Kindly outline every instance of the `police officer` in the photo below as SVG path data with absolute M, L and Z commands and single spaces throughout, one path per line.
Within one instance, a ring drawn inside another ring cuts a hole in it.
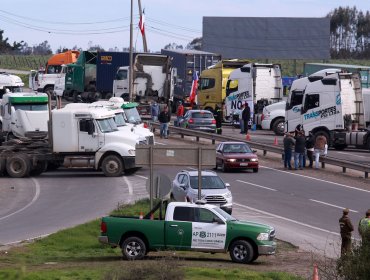
M 343 210 L 343 214 L 341 218 L 339 219 L 340 231 L 342 241 L 341 248 L 341 254 L 342 256 L 347 253 L 351 251 L 352 242 L 351 239 L 351 233 L 354 229 L 350 219 L 348 215 L 350 209 L 346 208 L 344 209 Z
M 363 244 L 366 243 L 370 246 L 370 210 L 369 208 L 366 212 L 366 216 L 360 220 L 358 227 L 358 230 L 361 236 Z

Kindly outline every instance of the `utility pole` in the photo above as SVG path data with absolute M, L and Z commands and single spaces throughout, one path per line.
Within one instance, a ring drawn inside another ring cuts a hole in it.
M 133 101 L 133 0 L 131 0 L 131 4 L 130 21 L 130 46 L 129 65 L 129 101 Z
M 142 34 L 143 42 L 143 46 L 144 52 L 148 52 L 147 47 L 146 35 L 145 32 Z M 142 17 L 142 11 L 141 4 L 141 0 L 138 0 L 139 13 L 140 17 L 141 19 Z

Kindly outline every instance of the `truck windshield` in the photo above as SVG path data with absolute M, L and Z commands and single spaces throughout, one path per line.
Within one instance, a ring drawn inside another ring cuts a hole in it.
M 101 132 L 106 133 L 113 132 L 118 130 L 117 126 L 113 118 L 108 118 L 106 119 L 101 119 L 97 120 L 97 122 L 99 126 Z
M 122 112 L 120 113 L 115 114 L 114 120 L 118 128 L 119 127 L 126 126 L 126 123 L 124 119 L 123 113 Z
M 221 179 L 217 176 L 202 176 L 202 189 L 224 189 L 226 188 L 225 185 Z M 198 187 L 198 176 L 191 176 L 190 179 L 190 184 L 193 189 L 197 189 Z
M 124 109 L 124 110 L 126 117 L 126 121 L 133 124 L 140 124 L 142 122 L 141 119 L 141 118 L 135 106 L 134 108 Z
M 31 103 L 22 104 L 16 103 L 18 104 L 12 104 L 15 110 L 32 111 L 47 111 L 48 109 L 48 104 L 46 103 L 35 103 L 29 104 Z

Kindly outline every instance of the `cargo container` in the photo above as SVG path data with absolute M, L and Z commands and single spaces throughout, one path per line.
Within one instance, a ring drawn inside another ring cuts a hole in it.
M 324 69 L 331 68 L 336 68 L 341 70 L 345 72 L 355 73 L 359 73 L 361 77 L 361 84 L 362 88 L 370 88 L 370 67 L 368 66 L 357 65 L 339 64 L 314 63 L 305 63 L 304 66 L 303 74 L 304 76 L 308 76 L 315 72 L 317 72 Z
M 204 70 L 213 65 L 217 63 L 221 60 L 221 55 L 213 53 L 195 50 L 170 50 L 162 49 L 161 52 L 162 54 L 170 56 L 172 59 L 172 66 L 174 70 L 175 83 L 174 88 L 173 112 L 175 112 L 179 100 L 185 100 L 186 97 L 189 97 L 191 89 L 193 76 L 194 71 L 197 71 L 199 75 Z
M 76 63 L 67 65 L 67 70 L 66 72 L 64 97 L 68 99 L 73 99 L 75 102 L 80 96 L 85 101 L 93 102 L 100 98 L 105 98 L 109 99 L 112 95 L 113 89 L 113 83 L 117 70 L 121 66 L 129 66 L 129 52 L 100 52 L 82 51 Z

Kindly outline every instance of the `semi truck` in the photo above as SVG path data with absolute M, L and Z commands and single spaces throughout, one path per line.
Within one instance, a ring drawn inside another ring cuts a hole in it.
M 294 131 L 297 125 L 300 124 L 300 112 L 304 91 L 308 83 L 316 81 L 326 76 L 340 71 L 340 69 L 324 69 L 310 75 L 310 76 L 297 79 L 293 81 L 290 87 L 289 94 L 287 100 L 281 101 L 264 107 L 262 112 L 261 121 L 261 128 L 265 130 L 272 130 L 277 135 L 283 135 L 286 130 L 290 132 Z
M 75 50 L 68 50 L 68 51 L 61 53 L 53 55 L 47 62 L 44 68 L 37 70 L 31 70 L 29 76 L 29 88 L 35 91 L 47 93 L 52 94 L 54 89 L 55 81 L 58 75 L 61 71 L 62 65 L 76 62 L 80 52 Z
M 150 103 L 155 102 L 162 102 L 166 104 L 171 108 L 173 101 L 173 97 L 174 83 L 170 56 L 165 55 L 151 54 L 136 54 L 133 63 L 133 96 L 135 102 L 139 103 L 137 109 L 142 118 L 151 118 Z M 129 66 L 121 66 L 118 69 L 113 82 L 113 97 L 121 97 L 127 100 L 129 96 L 129 86 L 130 76 Z
M 115 78 L 118 68 L 122 66 L 129 66 L 129 52 L 104 52 L 82 51 L 80 54 L 76 62 L 72 64 L 67 64 L 65 74 L 65 87 L 63 93 L 63 97 L 67 99 L 75 102 L 81 99 L 85 102 L 92 102 L 96 101 L 100 98 L 104 98 L 108 99 L 113 96 L 113 81 Z
M 10 93 L 4 94 L 2 99 L 0 101 L 0 139 L 5 140 L 16 138 L 43 139 L 47 137 L 47 123 L 49 118 L 48 107 L 48 95 L 44 93 L 32 93 L 34 92 L 27 93 L 24 92 L 20 93 Z
M 161 203 L 142 218 L 123 216 L 106 216 L 101 219 L 101 234 L 98 239 L 101 243 L 114 247 L 121 248 L 123 257 L 128 260 L 141 260 L 148 252 L 162 250 L 196 251 L 213 253 L 218 252 L 229 253 L 233 262 L 240 263 L 250 263 L 256 260 L 260 255 L 274 255 L 276 250 L 275 229 L 270 226 L 253 222 L 239 221 L 215 205 L 205 204 L 202 200 L 195 203 L 183 202 L 170 202 L 166 208 L 160 206 L 168 203 Z M 155 209 L 159 209 L 158 218 L 154 219 Z
M 301 123 L 307 135 L 311 131 L 315 137 L 322 135 L 326 137 L 329 145 L 339 150 L 346 148 L 349 145 L 359 148 L 365 148 L 370 149 L 370 130 L 368 126 L 369 120 L 365 120 L 365 110 L 369 110 L 370 106 L 365 106 L 361 85 L 361 77 L 359 73 L 335 73 L 315 82 L 309 83 L 306 87 L 303 97 L 301 115 Z
M 110 177 L 121 176 L 123 171 L 132 170 L 135 166 L 135 144 L 142 144 L 132 137 L 128 137 L 122 132 L 118 130 L 114 120 L 114 114 L 108 110 L 103 108 L 99 109 L 92 109 L 79 107 L 75 108 L 71 107 L 50 111 L 49 132 L 48 139 L 36 141 L 33 139 L 14 139 L 3 142 L 0 148 L 0 174 L 7 173 L 10 177 L 19 178 L 41 174 L 46 169 L 48 164 L 70 168 L 88 168 L 98 170 L 102 170 L 105 176 Z
M 197 102 L 200 108 L 214 112 L 216 105 L 220 105 L 223 103 L 226 96 L 226 87 L 229 76 L 233 70 L 241 67 L 249 62 L 248 60 L 240 59 L 231 59 L 227 60 L 222 60 L 214 65 L 205 70 L 201 72 L 197 95 Z
M 4 72 L 0 72 L 0 100 L 4 94 L 9 91 L 10 92 L 21 92 L 23 91 L 22 86 L 23 88 L 24 84 L 19 76 L 18 76 Z
M 171 59 L 173 69 L 174 85 L 173 104 L 172 108 L 172 112 L 175 113 L 176 112 L 179 101 L 184 101 L 189 97 L 191 90 L 193 77 L 193 73 L 196 72 L 199 74 L 204 70 L 213 65 L 221 61 L 221 55 L 219 54 L 196 50 L 172 50 L 162 49 L 161 54 L 169 56 Z
M 224 116 L 226 120 L 230 121 L 236 118 L 234 117 L 239 115 L 243 103 L 248 102 L 252 113 L 251 119 L 255 125 L 261 125 L 261 119 L 263 107 L 267 105 L 281 101 L 283 98 L 283 91 L 280 64 L 271 64 L 249 63 L 231 72 L 228 79 L 226 87 L 225 110 Z

